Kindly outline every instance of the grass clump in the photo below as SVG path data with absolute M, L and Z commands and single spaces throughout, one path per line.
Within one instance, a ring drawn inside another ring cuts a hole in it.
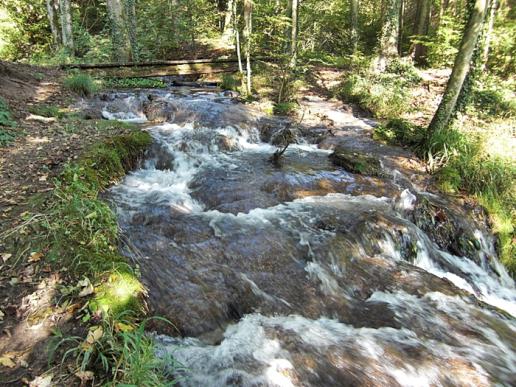
M 410 87 L 420 82 L 421 79 L 417 71 L 410 62 L 399 60 L 394 60 L 390 62 L 384 72 L 379 72 L 372 67 L 370 58 L 359 56 L 349 58 L 349 63 L 346 64 L 347 74 L 342 82 L 334 91 L 337 97 L 346 102 L 355 103 L 378 118 L 382 118 L 386 119 L 398 117 L 407 112 L 410 105 Z
M 293 113 L 298 109 L 298 104 L 295 102 L 282 102 L 280 103 L 275 103 L 273 107 L 273 114 L 282 116 L 294 114 Z
M 385 124 L 379 125 L 374 129 L 373 138 L 378 141 L 393 145 L 406 146 L 417 149 L 418 147 L 424 139 L 425 133 L 425 129 L 419 126 L 412 124 L 406 120 L 402 119 L 391 119 Z
M 30 113 L 40 116 L 51 118 L 52 117 L 58 118 L 62 118 L 66 115 L 65 114 L 59 107 L 52 105 L 34 105 L 36 106 L 31 106 L 29 109 Z
M 241 85 L 241 80 L 236 77 L 232 74 L 224 73 L 221 78 L 220 88 L 224 90 L 237 91 L 239 91 L 239 89 Z
M 159 79 L 147 78 L 106 78 L 99 81 L 103 88 L 111 88 L 116 89 L 120 88 L 124 89 L 129 88 L 166 88 L 167 84 L 163 81 Z
M 92 77 L 87 74 L 82 74 L 78 73 L 70 76 L 64 80 L 64 84 L 67 88 L 80 95 L 80 96 L 87 97 L 91 96 L 96 90 L 96 87 Z

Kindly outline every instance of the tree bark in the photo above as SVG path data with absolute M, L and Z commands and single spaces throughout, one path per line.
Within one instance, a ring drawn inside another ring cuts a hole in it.
M 60 40 L 58 22 L 56 19 L 56 13 L 57 5 L 55 0 L 46 0 L 46 2 L 47 14 L 52 35 L 54 48 L 58 47 L 60 43 Z
M 252 23 L 252 16 L 253 4 L 252 0 L 244 0 L 243 6 L 244 26 L 244 32 L 246 61 L 246 92 L 248 96 L 252 94 L 252 80 L 251 57 L 251 45 Z
M 430 18 L 430 12 L 432 4 L 432 0 L 419 0 L 419 12 L 417 20 L 416 26 L 414 33 L 418 39 L 428 34 Z M 426 47 L 420 43 L 416 43 L 414 47 L 414 59 L 416 63 L 421 65 L 425 64 L 426 60 Z
M 456 107 L 458 98 L 467 75 L 471 67 L 471 62 L 476 45 L 483 26 L 487 7 L 487 0 L 475 0 L 473 8 L 469 16 L 455 61 L 454 66 L 445 91 L 440 104 L 432 120 L 428 129 L 428 135 L 447 128 L 449 124 Z
M 398 55 L 399 22 L 400 14 L 401 0 L 386 0 L 382 27 L 379 45 L 379 56 L 377 66 L 378 71 L 384 71 L 388 60 Z
M 107 6 L 111 32 L 111 37 L 113 49 L 113 59 L 118 62 L 125 63 L 129 61 L 129 47 L 127 34 L 125 29 L 125 25 L 123 15 L 123 9 L 121 0 L 107 0 Z
M 232 7 L 233 5 L 232 13 L 233 11 L 233 19 L 235 38 L 235 42 L 239 71 L 240 75 L 243 77 L 244 72 L 243 68 L 241 52 L 240 31 L 239 32 L 238 22 L 239 18 L 237 16 L 237 1 L 234 1 Z
M 63 45 L 68 51 L 72 56 L 74 53 L 74 46 L 72 24 L 72 17 L 71 13 L 70 0 L 60 0 L 60 14 L 62 34 L 62 41 Z
M 358 48 L 358 16 L 359 0 L 350 0 L 350 16 L 351 38 L 353 54 L 354 52 L 355 54 Z
M 290 53 L 291 57 L 290 66 L 295 69 L 297 63 L 298 41 L 298 22 L 299 0 L 291 0 L 291 34 L 290 41 L 291 39 L 290 49 Z
M 482 70 L 485 70 L 487 63 L 489 55 L 490 46 L 494 25 L 499 4 L 498 0 L 492 0 L 489 9 L 489 16 L 487 29 L 485 33 L 485 38 L 483 50 L 482 55 L 482 67 L 481 65 Z
M 131 52 L 131 56 L 130 60 L 133 62 L 139 62 L 139 49 L 137 39 L 137 28 L 136 5 L 136 0 L 125 0 L 125 10 L 127 29 Z

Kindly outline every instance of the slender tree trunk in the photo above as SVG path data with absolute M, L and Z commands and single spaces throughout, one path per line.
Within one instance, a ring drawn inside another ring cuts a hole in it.
M 430 12 L 432 4 L 432 0 L 419 0 L 419 13 L 418 15 L 414 33 L 418 39 L 428 34 L 430 18 Z M 416 43 L 414 47 L 414 58 L 415 62 L 421 65 L 425 64 L 426 58 L 426 46 L 420 43 Z
M 127 26 L 128 37 L 130 45 L 131 51 L 131 61 L 135 62 L 139 62 L 139 49 L 137 39 L 137 28 L 136 5 L 135 6 L 136 0 L 125 0 L 125 11 Z
M 252 80 L 251 57 L 251 45 L 252 23 L 252 16 L 253 4 L 252 0 L 244 0 L 243 6 L 244 24 L 244 31 L 246 62 L 246 92 L 248 96 L 252 94 Z
M 398 55 L 402 56 L 403 33 L 404 25 L 405 4 L 405 0 L 401 0 L 400 4 L 399 13 L 399 17 L 398 38 Z
M 383 22 L 379 45 L 379 55 L 377 63 L 377 70 L 384 71 L 388 60 L 398 55 L 399 20 L 400 14 L 401 0 L 386 0 L 386 6 L 384 11 Z
M 121 0 L 107 0 L 107 5 L 111 31 L 111 37 L 113 49 L 113 59 L 118 62 L 123 63 L 129 61 L 129 44 L 123 16 L 123 8 Z
M 56 11 L 57 5 L 55 0 L 46 0 L 46 2 L 47 14 L 52 35 L 54 48 L 58 47 L 60 43 L 59 30 L 58 23 L 56 19 Z
M 489 9 L 489 16 L 487 29 L 485 33 L 485 40 L 482 55 L 482 65 L 480 69 L 485 70 L 487 64 L 492 36 L 494 25 L 499 4 L 498 0 L 492 0 Z
M 223 34 L 226 34 L 228 30 L 229 31 L 231 30 L 232 24 L 233 8 L 233 4 L 236 0 L 228 0 L 226 9 L 224 13 L 224 23 Z
M 243 68 L 241 52 L 240 33 L 238 24 L 237 9 L 237 1 L 235 0 L 233 3 L 233 19 L 235 38 L 236 54 L 237 52 L 238 63 L 240 75 L 243 77 L 244 72 Z
M 290 53 L 291 57 L 290 66 L 295 69 L 297 63 L 298 41 L 298 22 L 299 0 L 291 0 L 291 36 Z
M 74 46 L 72 24 L 72 17 L 70 4 L 70 0 L 60 0 L 60 14 L 62 34 L 62 41 L 63 45 L 68 51 L 72 56 L 74 53 Z
M 467 75 L 470 70 L 472 57 L 480 34 L 482 29 L 486 13 L 487 4 L 487 0 L 475 0 L 474 5 L 469 16 L 455 61 L 454 66 L 445 91 L 440 104 L 430 124 L 428 131 L 429 136 L 433 133 L 444 129 L 448 126 L 456 107 L 457 101 Z
M 358 14 L 359 0 L 350 0 L 350 19 L 351 33 L 351 37 L 353 53 L 357 53 L 356 52 L 358 48 Z

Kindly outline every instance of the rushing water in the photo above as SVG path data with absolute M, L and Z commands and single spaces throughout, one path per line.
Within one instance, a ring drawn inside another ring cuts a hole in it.
M 178 330 L 169 336 L 157 336 L 160 356 L 171 355 L 187 369 L 175 374 L 184 386 L 200 386 L 467 385 L 516 385 L 516 285 L 495 258 L 493 241 L 483 226 L 454 204 L 411 185 L 411 177 L 390 168 L 384 159 L 385 177 L 373 178 L 352 174 L 330 164 L 329 152 L 299 137 L 298 143 L 289 147 L 280 167 L 267 160 L 277 148 L 263 141 L 265 132 L 275 131 L 284 123 L 263 119 L 254 112 L 217 93 L 188 91 L 156 94 L 137 93 L 111 96 L 99 102 L 105 117 L 145 122 L 148 116 L 162 123 L 147 127 L 155 141 L 142 168 L 131 173 L 108 194 L 118 212 L 120 225 L 131 246 L 124 251 L 138 262 L 149 289 L 153 311 L 170 319 Z M 440 224 L 425 226 L 419 219 L 427 203 L 454 220 L 455 229 L 439 231 Z M 367 143 L 366 128 L 350 129 L 358 149 Z M 458 243 L 443 244 L 442 237 L 455 232 Z

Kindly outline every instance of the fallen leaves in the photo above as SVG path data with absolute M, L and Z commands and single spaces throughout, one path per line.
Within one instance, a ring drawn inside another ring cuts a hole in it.
M 0 308 L 0 322 L 2 322 L 5 315 L 5 314 Z
M 85 297 L 94 293 L 94 288 L 89 279 L 88 278 L 84 278 L 84 279 L 78 282 L 77 287 L 82 289 L 81 290 L 78 295 L 80 297 Z
M 40 252 L 32 252 L 29 257 L 28 261 L 29 263 L 36 262 L 40 261 L 44 255 Z
M 90 328 L 90 329 L 87 336 L 86 341 L 87 344 L 92 345 L 100 339 L 103 335 L 103 330 L 102 326 L 94 326 Z
M 0 357 L 0 365 L 10 368 L 12 368 L 16 367 L 15 356 L 15 354 L 11 353 L 5 353 L 1 356 Z
M 1 257 L 4 263 L 12 257 L 12 254 L 8 253 L 3 253 L 2 252 Z
M 50 374 L 46 375 L 41 375 L 37 377 L 32 381 L 29 383 L 29 387 L 48 387 L 52 386 L 52 382 L 53 374 Z
M 75 373 L 75 376 L 79 378 L 81 381 L 83 383 L 94 379 L 94 373 L 91 371 L 79 371 Z

